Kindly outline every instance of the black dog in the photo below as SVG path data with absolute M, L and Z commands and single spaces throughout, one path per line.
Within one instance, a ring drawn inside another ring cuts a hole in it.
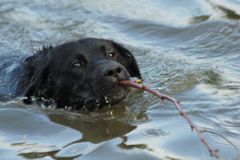
M 23 68 L 23 73 L 17 86 L 18 93 L 28 97 L 34 96 L 39 98 L 50 99 L 54 99 L 56 102 L 58 107 L 71 106 L 77 109 L 80 109 L 84 107 L 90 110 L 94 109 L 96 107 L 101 107 L 107 104 L 114 104 L 124 99 L 127 94 L 127 89 L 118 85 L 118 80 L 127 80 L 131 77 L 136 77 L 141 78 L 138 66 L 134 57 L 128 50 L 119 44 L 109 40 L 90 38 L 87 38 L 67 43 L 54 47 L 45 47 L 36 54 L 26 59 Z

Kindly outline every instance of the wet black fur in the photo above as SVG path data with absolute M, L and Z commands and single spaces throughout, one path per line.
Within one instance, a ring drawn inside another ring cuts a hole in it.
M 141 77 L 137 63 L 131 52 L 119 44 L 110 40 L 91 38 L 86 38 L 76 41 L 69 42 L 54 47 L 52 46 L 45 46 L 35 54 L 26 59 L 23 66 L 23 72 L 18 85 L 17 89 L 20 94 L 29 98 L 24 102 L 29 102 L 30 97 L 34 97 L 48 99 L 52 99 L 56 101 L 58 107 L 72 106 L 76 109 L 86 108 L 89 109 L 100 108 L 108 103 L 113 104 L 117 103 L 125 98 L 127 94 L 126 88 L 118 86 L 117 81 L 122 80 L 127 80 L 131 77 L 136 77 L 141 78 Z

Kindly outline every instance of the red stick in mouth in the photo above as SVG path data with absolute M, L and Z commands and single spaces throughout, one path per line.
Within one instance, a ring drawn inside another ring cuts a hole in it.
M 181 116 L 187 121 L 190 126 L 192 130 L 195 130 L 201 142 L 205 145 L 209 152 L 212 157 L 219 158 L 218 151 L 218 150 L 212 148 L 208 143 L 204 137 L 202 133 L 199 128 L 195 125 L 188 115 L 184 112 L 180 105 L 180 102 L 173 98 L 167 95 L 161 93 L 155 90 L 149 88 L 144 85 L 138 83 L 142 81 L 140 80 L 138 80 L 134 82 L 125 80 L 117 82 L 122 86 L 126 86 L 136 88 L 141 90 L 146 91 L 162 99 L 163 100 L 165 99 L 173 103 Z

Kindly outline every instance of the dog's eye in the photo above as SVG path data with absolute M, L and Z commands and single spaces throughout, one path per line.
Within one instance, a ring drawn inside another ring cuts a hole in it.
M 112 59 L 116 59 L 117 55 L 115 52 L 107 52 L 106 55 L 107 58 Z

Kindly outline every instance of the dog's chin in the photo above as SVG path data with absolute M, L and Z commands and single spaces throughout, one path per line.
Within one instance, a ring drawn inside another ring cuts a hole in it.
M 112 106 L 120 102 L 124 99 L 125 99 L 128 93 L 128 89 L 126 87 L 118 86 L 119 87 L 114 87 L 106 93 L 101 93 L 101 91 L 99 91 L 96 95 L 86 98 L 82 104 L 82 106 L 80 110 L 82 109 L 91 111 L 97 109 L 101 109 L 105 107 L 106 106 Z
M 128 89 L 126 87 L 122 87 L 120 86 L 118 87 L 111 90 L 113 91 L 111 91 L 107 94 L 104 96 L 104 98 L 106 102 L 106 104 L 113 105 L 120 102 L 121 101 L 126 98 L 126 97 L 128 93 Z

